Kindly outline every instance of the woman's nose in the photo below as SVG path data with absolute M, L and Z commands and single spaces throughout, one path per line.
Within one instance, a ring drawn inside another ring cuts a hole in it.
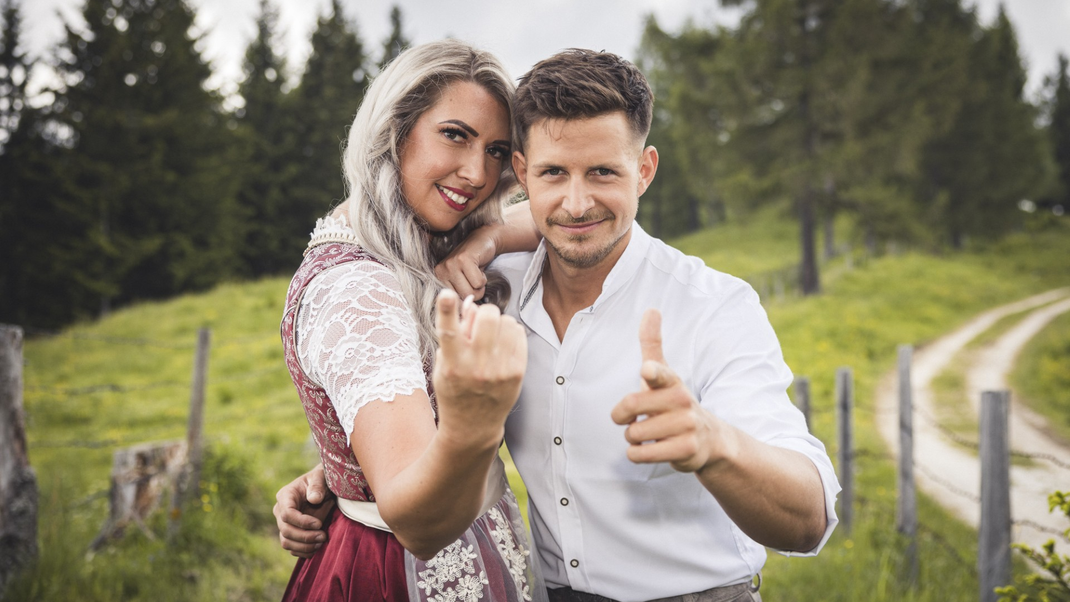
M 465 158 L 458 170 L 458 175 L 467 181 L 476 189 L 480 189 L 485 186 L 487 178 L 486 154 L 481 151 L 473 150 L 467 153 Z

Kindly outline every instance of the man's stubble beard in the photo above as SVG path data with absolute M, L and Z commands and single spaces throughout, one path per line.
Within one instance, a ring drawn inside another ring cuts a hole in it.
M 575 252 L 569 249 L 563 249 L 554 244 L 550 239 L 546 237 L 547 247 L 564 263 L 572 268 L 584 269 L 596 266 L 608 256 L 624 238 L 628 231 L 626 231 L 603 247 L 591 250 Z M 581 244 L 590 239 L 591 235 L 569 236 L 568 241 Z M 554 224 L 547 220 L 550 227 Z

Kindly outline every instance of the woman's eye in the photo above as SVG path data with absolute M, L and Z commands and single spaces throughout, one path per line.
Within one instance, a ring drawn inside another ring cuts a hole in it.
M 442 129 L 442 133 L 448 140 L 467 140 L 467 134 L 459 129 L 450 128 Z
M 492 146 L 487 149 L 487 153 L 496 159 L 503 159 L 508 153 L 507 149 L 500 147 Z

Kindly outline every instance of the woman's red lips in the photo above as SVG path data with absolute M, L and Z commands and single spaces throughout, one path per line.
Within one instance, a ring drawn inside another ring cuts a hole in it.
M 445 186 L 439 185 L 443 188 L 448 190 L 468 199 L 472 199 L 475 195 L 472 193 L 467 192 L 461 189 Z
M 451 188 L 448 189 L 440 185 L 436 185 L 436 189 L 443 201 L 452 209 L 458 212 L 463 212 L 466 208 L 466 203 L 472 198 L 469 196 L 463 195 Z M 457 199 L 465 199 L 463 203 L 460 203 L 450 197 L 450 194 L 456 195 Z

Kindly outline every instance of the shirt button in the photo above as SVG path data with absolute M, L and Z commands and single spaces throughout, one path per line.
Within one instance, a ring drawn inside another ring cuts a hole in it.
M 561 445 L 562 443 L 562 438 L 560 437 L 554 437 L 554 439 L 553 440 L 556 445 Z
M 569 500 L 566 498 L 561 498 L 560 503 L 562 506 L 566 506 L 569 504 Z
M 558 376 L 556 379 L 556 383 L 560 385 L 564 384 L 565 380 L 566 379 L 562 376 Z
M 577 559 L 573 559 L 570 561 L 570 565 L 574 568 L 575 568 L 579 566 L 579 562 Z

